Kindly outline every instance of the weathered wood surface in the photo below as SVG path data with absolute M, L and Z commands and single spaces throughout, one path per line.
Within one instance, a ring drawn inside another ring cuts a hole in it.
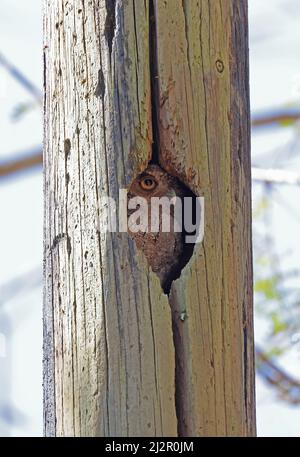
M 164 168 L 172 174 L 176 174 L 197 193 L 205 196 L 205 230 L 204 243 L 200 246 L 179 280 L 172 286 L 171 305 L 175 311 L 175 337 L 177 341 L 177 407 L 180 412 L 179 429 L 182 434 L 211 435 L 250 435 L 255 433 L 252 300 L 251 213 L 250 178 L 247 7 L 246 1 L 182 1 L 157 2 L 157 40 L 159 93 L 158 104 L 160 161 Z M 183 309 L 189 318 L 182 324 L 179 317 Z
M 114 1 L 44 0 L 45 108 L 45 284 L 44 307 L 44 379 L 45 435 L 104 436 L 247 435 L 255 434 L 254 404 L 250 192 L 247 20 L 246 2 L 237 0 L 220 1 L 194 0 Z M 178 176 L 196 193 L 205 197 L 205 237 L 179 279 L 173 284 L 169 301 L 160 288 L 159 282 L 126 233 L 102 233 L 103 213 L 99 214 L 100 196 L 108 195 L 118 199 L 118 189 L 127 187 L 136 174 L 146 168 L 152 153 L 152 137 L 159 162 L 169 172 Z M 182 322 L 178 317 L 183 310 L 188 317 Z

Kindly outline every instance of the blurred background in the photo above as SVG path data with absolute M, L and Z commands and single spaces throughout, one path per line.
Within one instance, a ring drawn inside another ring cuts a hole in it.
M 298 0 L 249 0 L 250 42 L 250 76 L 252 131 L 253 229 L 255 285 L 255 324 L 257 371 L 257 416 L 259 436 L 300 436 L 300 241 L 300 61 L 299 56 L 300 34 L 300 4 Z M 42 21 L 41 1 L 0 0 L 0 219 L 0 436 L 42 436 L 42 262 L 43 198 L 41 156 L 42 148 Z

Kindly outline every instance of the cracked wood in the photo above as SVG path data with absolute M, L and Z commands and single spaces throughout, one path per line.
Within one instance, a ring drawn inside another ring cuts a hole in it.
M 44 422 L 46 436 L 160 436 L 225 435 L 246 436 L 255 434 L 252 303 L 251 227 L 247 15 L 247 1 L 170 0 L 158 1 L 44 0 L 45 72 L 45 245 L 44 346 Z M 196 248 L 193 257 L 171 289 L 170 300 L 161 290 L 158 278 L 149 270 L 147 263 L 126 234 L 102 233 L 98 223 L 100 197 L 106 194 L 117 199 L 119 187 L 126 187 L 145 168 L 154 152 L 159 162 L 169 173 L 177 176 L 198 195 L 205 196 L 205 236 L 203 245 Z

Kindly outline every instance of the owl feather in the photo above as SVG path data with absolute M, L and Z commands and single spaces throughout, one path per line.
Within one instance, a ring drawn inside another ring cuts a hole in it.
M 175 218 L 174 206 L 170 205 L 170 230 L 167 232 L 162 230 L 162 212 L 159 213 L 159 228 L 158 232 L 151 232 L 151 199 L 154 197 L 166 197 L 170 199 L 177 197 L 181 198 L 182 208 L 181 218 L 183 218 L 184 207 L 184 197 L 195 195 L 190 190 L 175 177 L 170 175 L 157 165 L 152 164 L 132 182 L 128 192 L 128 201 L 136 197 L 143 197 L 147 203 L 147 207 L 148 231 L 143 228 L 134 232 L 132 226 L 129 222 L 128 235 L 135 241 L 137 248 L 143 252 L 154 273 L 159 277 L 162 287 L 165 293 L 169 293 L 172 281 L 178 278 L 183 267 L 187 262 L 191 255 L 194 246 L 185 244 L 185 236 L 183 219 L 180 220 L 183 230 L 179 232 L 174 230 L 176 221 Z M 129 209 L 128 217 L 132 216 L 133 212 Z

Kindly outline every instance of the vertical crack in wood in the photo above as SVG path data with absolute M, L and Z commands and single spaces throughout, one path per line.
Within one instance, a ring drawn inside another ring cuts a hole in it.
M 154 0 L 150 0 L 149 5 L 149 61 L 150 77 L 151 99 L 151 107 L 152 129 L 152 152 L 150 164 L 151 163 L 159 164 L 159 137 L 158 114 L 157 110 L 158 102 L 158 85 L 159 83 L 158 76 L 157 43 L 156 26 L 155 9 L 154 4 Z
M 149 0 L 149 59 L 151 94 L 151 107 L 152 129 L 153 140 L 152 147 L 152 155 L 150 164 L 156 164 L 160 165 L 160 158 L 162 151 L 159 132 L 160 132 L 159 113 L 160 106 L 159 101 L 159 85 L 158 62 L 158 53 L 157 30 L 155 0 Z M 181 344 L 179 330 L 176 321 L 178 315 L 169 298 L 170 309 L 171 307 L 173 340 L 175 353 L 175 405 L 177 420 L 177 432 L 180 437 L 184 428 L 182 422 L 182 400 L 179 387 L 180 383 L 180 368 L 182 371 L 181 362 L 182 352 L 179 346 Z M 190 260 L 193 255 L 195 244 L 188 244 L 184 242 L 184 246 L 182 258 L 180 264 L 176 265 L 171 273 L 168 284 L 164 289 L 165 294 L 169 295 L 173 281 L 179 278 L 183 269 Z M 195 214 L 197 202 L 196 195 L 184 184 L 180 181 L 181 185 L 186 188 L 188 196 L 193 197 L 193 219 L 195 218 Z M 184 210 L 182 216 L 182 226 L 184 229 Z M 185 240 L 185 233 L 183 229 L 183 240 Z
M 112 52 L 113 38 L 114 40 L 116 22 L 115 18 L 116 10 L 116 0 L 105 0 L 105 5 L 107 13 L 106 19 L 105 21 L 104 32 L 107 43 L 109 49 L 110 57 Z
M 150 163 L 159 164 L 159 134 L 158 109 L 158 86 L 159 82 L 158 73 L 157 38 L 156 23 L 156 14 L 154 0 L 149 0 L 149 61 L 150 77 L 151 99 L 152 136 L 153 137 L 152 148 L 152 154 Z M 173 311 L 171 307 L 173 340 L 175 355 L 175 374 L 174 372 L 175 380 L 175 408 L 177 420 L 177 430 L 179 430 L 180 413 L 177 400 L 178 396 L 177 392 L 178 388 L 177 386 L 178 380 L 176 375 L 177 371 L 178 357 L 176 331 L 174 321 Z M 170 289 L 168 291 L 169 294 Z
M 151 95 L 151 107 L 152 129 L 152 134 L 153 138 L 152 145 L 152 154 L 149 164 L 157 164 L 162 168 L 159 158 L 162 153 L 161 148 L 159 130 L 160 132 L 159 117 L 159 86 L 157 42 L 156 15 L 154 0 L 149 0 L 149 60 Z M 179 278 L 183 269 L 189 261 L 192 256 L 194 249 L 194 244 L 188 244 L 184 243 L 184 250 L 180 264 L 175 265 L 174 269 L 171 274 L 167 285 L 164 289 L 164 292 L 169 295 L 171 287 L 173 281 Z M 174 176 L 186 190 L 186 196 L 190 196 L 194 199 L 193 204 L 193 214 L 195 214 L 196 196 L 188 187 L 179 180 L 178 176 Z M 184 221 L 182 217 L 182 226 L 184 229 Z M 183 232 L 183 239 L 185 236 L 185 232 Z

